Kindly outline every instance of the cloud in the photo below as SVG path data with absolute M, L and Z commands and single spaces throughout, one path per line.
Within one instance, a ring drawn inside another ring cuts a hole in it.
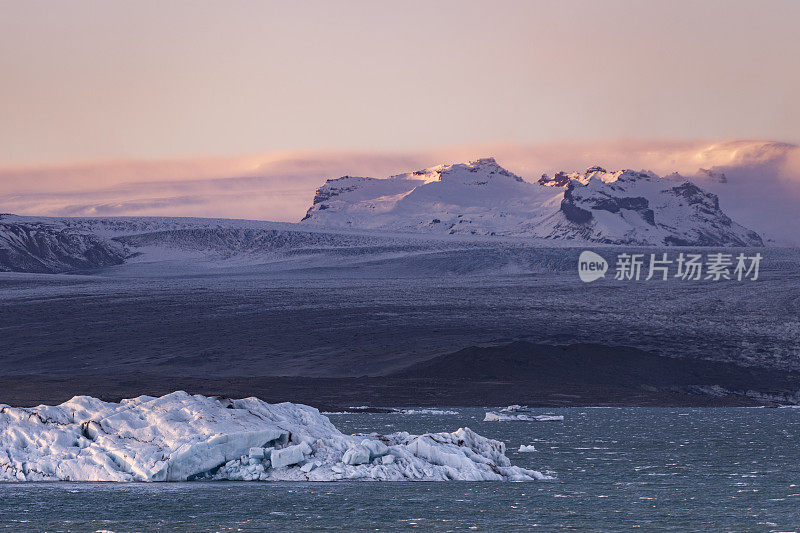
M 296 152 L 270 154 L 233 158 L 214 158 L 168 161 L 110 161 L 38 168 L 20 168 L 0 169 L 0 211 L 28 215 L 69 216 L 115 216 L 132 215 L 221 217 L 290 221 L 299 220 L 311 202 L 316 188 L 328 178 L 345 174 L 382 175 L 401 172 L 419 166 L 425 159 L 413 154 Z
M 246 156 L 153 161 L 105 161 L 56 166 L 0 169 L 0 211 L 26 215 L 74 216 L 187 216 L 299 221 L 312 201 L 315 189 L 328 178 L 350 175 L 381 177 L 444 163 L 462 162 L 486 156 L 495 156 L 500 164 L 531 181 L 560 170 L 579 170 L 597 164 L 609 169 L 633 168 L 651 170 L 661 175 L 678 172 L 719 195 L 722 207 L 737 221 L 781 242 L 791 241 L 800 222 L 800 147 L 791 144 L 759 141 L 621 141 L 530 144 L 500 143 L 451 147 L 415 152 L 355 152 L 311 151 L 277 152 Z M 728 183 L 722 183 L 699 169 L 724 172 Z

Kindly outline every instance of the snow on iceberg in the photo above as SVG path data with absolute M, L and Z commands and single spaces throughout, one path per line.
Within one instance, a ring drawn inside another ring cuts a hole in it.
M 313 407 L 291 403 L 269 404 L 255 398 L 235 400 L 211 398 L 179 391 L 160 397 L 143 396 L 112 403 L 81 395 L 59 405 L 20 409 L 0 404 L 0 481 L 176 481 L 200 479 L 328 481 L 335 480 L 485 480 L 528 481 L 551 478 L 538 472 L 512 466 L 505 454 L 505 445 L 463 428 L 451 433 L 368 435 L 345 435 Z

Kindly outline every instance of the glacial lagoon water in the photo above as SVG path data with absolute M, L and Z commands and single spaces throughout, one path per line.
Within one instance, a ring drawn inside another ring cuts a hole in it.
M 143 531 L 410 530 L 453 530 L 512 531 L 547 530 L 608 531 L 633 529 L 687 531 L 800 531 L 800 409 L 573 408 L 533 410 L 537 414 L 564 414 L 564 422 L 483 422 L 484 409 L 444 408 L 450 413 L 376 414 L 331 414 L 330 419 L 346 433 L 443 431 L 468 426 L 483 435 L 506 442 L 512 463 L 556 476 L 556 481 L 531 483 L 390 483 L 366 482 L 304 483 L 174 483 L 166 484 L 58 483 L 0 484 L 0 530 L 95 531 Z M 536 453 L 519 453 L 520 445 L 534 445 Z

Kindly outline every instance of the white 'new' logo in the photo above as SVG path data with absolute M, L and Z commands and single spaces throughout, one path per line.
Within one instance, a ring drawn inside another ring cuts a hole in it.
M 586 250 L 581 252 L 578 263 L 578 272 L 580 279 L 584 282 L 591 282 L 603 277 L 608 269 L 608 264 L 603 257 L 591 251 Z

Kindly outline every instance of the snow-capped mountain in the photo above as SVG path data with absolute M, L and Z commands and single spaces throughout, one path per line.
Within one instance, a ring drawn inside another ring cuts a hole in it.
M 344 227 L 431 232 L 447 234 L 516 235 L 525 233 L 522 227 L 540 221 L 558 207 L 563 191 L 531 184 L 499 166 L 494 159 L 488 158 L 467 164 L 441 165 L 427 169 L 380 179 L 347 176 L 329 181 L 318 189 L 313 204 L 303 220 L 308 223 L 331 227 Z
M 546 237 L 569 239 L 581 238 L 589 241 L 617 244 L 641 244 L 691 246 L 760 246 L 764 244 L 758 234 L 732 221 L 720 208 L 717 196 L 703 190 L 680 176 L 673 175 L 669 178 L 660 178 L 655 174 L 628 170 L 609 172 L 599 167 L 591 167 L 585 172 L 540 179 L 540 185 L 563 187 L 563 197 L 559 212 L 549 220 L 556 222 L 550 227 L 542 226 L 538 229 L 551 232 Z
M 716 196 L 705 191 L 678 175 L 662 178 L 652 173 L 627 170 L 612 172 L 593 166 L 583 173 L 558 173 L 552 178 L 544 176 L 536 183 L 531 183 L 499 166 L 493 158 L 487 158 L 464 164 L 443 165 L 383 179 L 346 176 L 328 181 L 318 189 L 313 204 L 303 219 L 304 223 L 333 228 L 380 229 L 431 233 L 521 236 L 618 244 L 663 245 L 762 246 L 760 235 L 734 222 L 721 210 Z
M 75 218 L 25 217 L 7 214 L 0 215 L 0 270 L 51 273 L 94 270 L 124 263 L 175 260 L 190 264 L 199 258 L 281 262 L 306 260 L 334 250 L 338 261 L 401 256 L 429 251 L 469 250 L 479 241 L 524 237 L 524 244 L 536 247 L 593 243 L 660 246 L 763 246 L 761 236 L 736 223 L 722 211 L 717 197 L 676 174 L 661 178 L 652 173 L 627 170 L 610 172 L 595 166 L 582 173 L 558 173 L 531 183 L 497 165 L 494 159 L 483 159 L 467 164 L 442 165 L 384 179 L 348 177 L 330 180 L 318 190 L 312 206 L 301 224 L 241 220 L 143 217 Z M 518 261 L 507 264 L 513 270 Z

